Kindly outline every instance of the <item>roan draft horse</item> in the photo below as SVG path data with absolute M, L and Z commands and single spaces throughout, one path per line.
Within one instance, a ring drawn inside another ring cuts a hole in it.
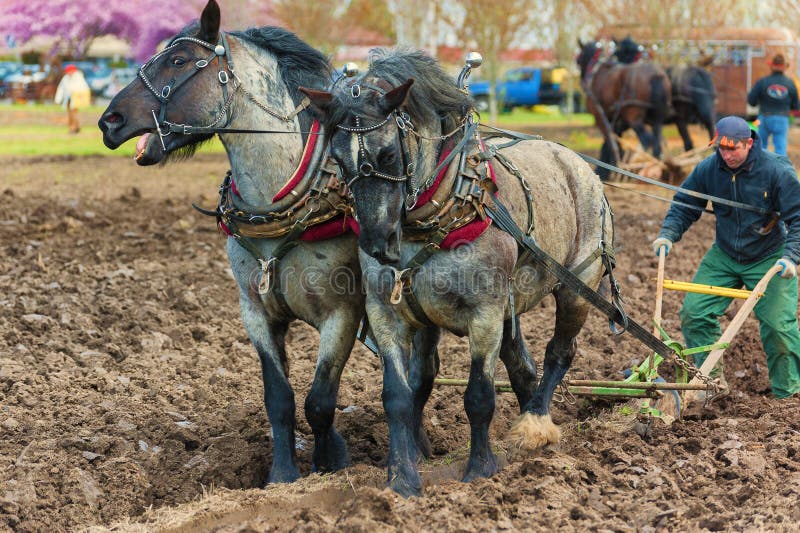
M 470 338 L 471 371 L 463 402 L 471 427 L 470 454 L 463 480 L 492 476 L 499 468 L 489 443 L 489 427 L 495 407 L 494 371 L 498 354 L 505 364 L 522 411 L 511 432 L 517 446 L 533 448 L 557 441 L 560 433 L 549 417 L 553 392 L 566 373 L 576 352 L 576 338 L 586 319 L 590 305 L 535 264 L 519 248 L 514 238 L 486 219 L 485 202 L 501 199 L 517 224 L 557 261 L 576 270 L 589 287 L 597 288 L 605 270 L 600 254 L 613 239 L 612 216 L 596 174 L 578 155 L 560 145 L 545 141 L 523 141 L 500 149 L 479 141 L 470 111 L 472 103 L 440 66 L 422 52 L 375 50 L 367 73 L 337 85 L 332 92 L 304 90 L 324 117 L 331 136 L 331 150 L 350 185 L 360 226 L 359 249 L 367 296 L 367 311 L 384 366 L 383 401 L 389 426 L 388 484 L 402 495 L 418 495 L 421 490 L 414 439 L 413 390 L 408 384 L 406 362 L 415 330 L 430 324 Z M 553 294 L 557 304 L 555 330 L 545 352 L 543 374 L 537 383 L 536 367 L 523 344 L 517 316 L 549 294 Z M 455 232 L 472 227 L 468 242 L 453 248 Z
M 304 108 L 298 86 L 328 87 L 332 70 L 326 58 L 288 31 L 274 27 L 252 28 L 242 32 L 220 32 L 220 9 L 214 0 L 209 1 L 198 22 L 186 27 L 140 69 L 138 78 L 122 90 L 110 103 L 98 122 L 106 145 L 113 150 L 132 137 L 138 137 L 136 163 L 147 166 L 192 154 L 197 145 L 218 133 L 232 166 L 222 185 L 219 205 L 213 213 L 228 236 L 227 253 L 238 287 L 242 321 L 260 359 L 264 390 L 264 401 L 272 429 L 273 457 L 268 482 L 290 482 L 300 477 L 295 455 L 295 397 L 289 381 L 285 338 L 289 323 L 297 318 L 315 327 L 321 335 L 315 376 L 304 404 L 305 414 L 314 435 L 313 470 L 323 472 L 338 470 L 350 464 L 346 443 L 333 426 L 340 377 L 356 338 L 358 326 L 365 312 L 355 235 L 344 231 L 350 210 L 334 164 L 325 157 L 324 131 Z M 422 335 L 420 341 L 427 348 L 426 359 L 435 358 L 436 331 L 429 340 Z M 431 389 L 418 392 L 420 413 Z
M 599 160 L 613 165 L 617 163 L 618 153 L 617 144 L 614 138 L 630 128 L 634 129 L 644 149 L 651 149 L 654 157 L 660 157 L 663 125 L 671 110 L 671 84 L 664 70 L 651 62 L 639 62 L 632 64 L 624 64 L 613 61 L 601 61 L 602 47 L 596 40 L 584 44 L 579 40 L 580 51 L 577 60 L 581 73 L 581 84 L 586 97 L 588 110 L 594 115 L 596 124 L 605 138 Z M 608 169 L 597 167 L 597 174 L 604 179 L 609 175 Z M 650 126 L 652 132 L 647 131 L 646 125 Z

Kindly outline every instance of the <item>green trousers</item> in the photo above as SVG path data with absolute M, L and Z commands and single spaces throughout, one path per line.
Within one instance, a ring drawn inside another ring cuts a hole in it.
M 770 282 L 764 294 L 755 307 L 754 312 L 760 323 L 760 334 L 765 353 L 772 391 L 776 398 L 784 398 L 800 391 L 800 333 L 797 320 L 798 300 L 798 279 L 784 279 L 776 276 Z M 697 283 L 738 289 L 743 285 L 751 291 L 765 273 L 782 257 L 782 249 L 758 262 L 743 264 L 736 262 L 715 245 L 711 247 L 702 260 L 693 281 Z M 687 348 L 713 344 L 720 338 L 721 332 L 718 318 L 723 315 L 733 299 L 719 296 L 691 293 L 687 293 L 680 314 L 682 332 Z M 694 354 L 695 365 L 699 367 L 707 357 L 707 353 Z

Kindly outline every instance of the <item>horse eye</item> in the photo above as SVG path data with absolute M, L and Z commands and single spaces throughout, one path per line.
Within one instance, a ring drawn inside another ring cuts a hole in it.
M 178 56 L 171 58 L 171 62 L 173 66 L 175 66 L 179 67 L 184 65 L 186 61 L 182 57 Z

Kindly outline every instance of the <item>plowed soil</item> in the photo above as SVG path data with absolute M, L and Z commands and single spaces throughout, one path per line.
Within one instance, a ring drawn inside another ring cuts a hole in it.
M 500 395 L 491 433 L 505 466 L 495 477 L 466 484 L 459 481 L 469 443 L 469 430 L 460 387 L 436 388 L 425 412 L 435 458 L 420 465 L 425 483 L 423 497 L 403 500 L 384 488 L 387 433 L 380 397 L 380 360 L 358 345 L 342 378 L 336 424 L 350 448 L 354 466 L 334 475 L 310 474 L 312 438 L 301 407 L 314 369 L 318 338 L 313 328 L 295 322 L 287 339 L 292 381 L 298 400 L 297 450 L 304 478 L 294 484 L 265 487 L 272 451 L 258 361 L 239 320 L 238 298 L 224 252 L 224 240 L 210 220 L 191 209 L 192 201 L 211 206 L 228 163 L 224 156 L 204 155 L 164 168 L 139 168 L 130 160 L 118 158 L 3 159 L 0 211 L 0 529 L 23 531 L 85 530 L 146 531 L 182 530 L 231 531 L 462 531 L 554 529 L 612 531 L 793 531 L 800 520 L 800 398 L 772 399 L 756 321 L 751 317 L 725 356 L 731 395 L 668 426 L 657 420 L 645 439 L 634 432 L 622 403 L 560 397 L 552 412 L 563 433 L 561 443 L 528 456 L 507 460 L 502 438 L 519 410 L 512 394 Z M 653 312 L 656 263 L 650 247 L 668 205 L 629 192 L 608 190 L 616 216 L 619 275 L 631 317 L 647 325 Z M 601 314 L 594 312 L 579 339 L 579 351 L 569 378 L 615 379 L 648 354 L 631 336 L 614 337 Z M 713 217 L 705 216 L 677 246 L 666 263 L 669 278 L 689 280 L 713 237 Z M 554 304 L 550 298 L 523 317 L 523 335 L 539 363 L 552 330 Z M 469 365 L 467 340 L 446 334 L 441 344 L 442 376 L 467 377 Z M 664 312 L 666 329 L 679 338 L 679 294 L 668 293 Z

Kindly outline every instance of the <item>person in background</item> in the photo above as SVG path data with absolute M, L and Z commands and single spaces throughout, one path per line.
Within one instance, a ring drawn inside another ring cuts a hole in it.
M 68 129 L 69 133 L 74 134 L 78 133 L 80 129 L 78 118 L 78 110 L 90 105 L 91 91 L 86 81 L 82 71 L 72 64 L 68 64 L 64 69 L 64 75 L 58 85 L 56 91 L 54 100 L 56 104 L 62 104 L 67 111 L 68 117 Z
M 773 265 L 781 266 L 780 277 L 773 277 L 755 308 L 755 314 L 760 323 L 760 335 L 765 353 L 772 393 L 777 398 L 786 398 L 800 392 L 800 332 L 797 319 L 798 302 L 797 264 L 800 259 L 800 181 L 789 159 L 761 150 L 759 137 L 741 117 L 727 116 L 718 121 L 714 138 L 715 152 L 697 165 L 681 186 L 685 189 L 762 208 L 764 214 L 717 203 L 713 204 L 716 219 L 714 243 L 703 258 L 693 279 L 694 283 L 732 288 L 753 288 Z M 718 318 L 723 315 L 731 302 L 730 298 L 708 294 L 687 293 L 680 314 L 682 332 L 688 349 L 716 343 L 721 334 Z M 668 254 L 675 243 L 701 215 L 708 201 L 678 192 L 667 214 L 652 248 L 657 255 L 662 248 Z M 727 391 L 721 360 L 709 375 L 719 379 L 720 385 Z M 695 366 L 701 366 L 708 354 L 704 352 L 693 355 Z
M 784 56 L 777 53 L 769 63 L 771 74 L 757 80 L 749 92 L 747 99 L 748 104 L 752 106 L 759 106 L 759 133 L 764 151 L 768 149 L 768 139 L 771 134 L 775 153 L 782 155 L 787 155 L 787 140 L 789 125 L 789 116 L 790 110 L 798 110 L 798 91 L 793 81 L 783 73 L 787 66 Z

